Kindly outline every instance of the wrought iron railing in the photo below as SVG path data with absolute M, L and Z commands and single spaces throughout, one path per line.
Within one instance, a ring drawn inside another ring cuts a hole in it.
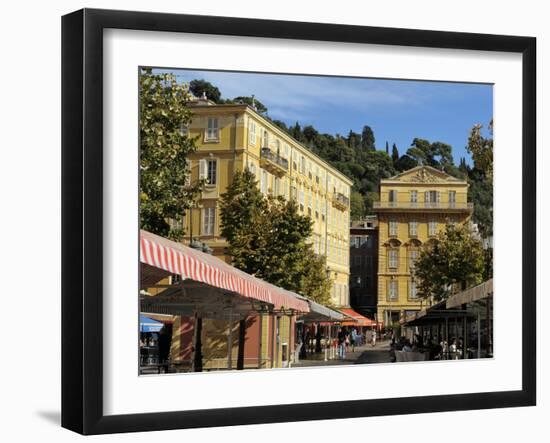
M 286 170 L 288 170 L 288 167 L 289 163 L 287 159 L 274 152 L 269 148 L 261 148 L 261 158 L 265 159 L 277 165 Z
M 473 203 L 469 202 L 383 202 L 377 201 L 379 202 L 373 202 L 373 209 L 389 209 L 393 208 L 406 209 L 469 209 L 469 210 L 473 209 Z
M 338 192 L 339 193 L 335 193 L 333 197 L 335 201 L 347 207 L 348 205 L 349 207 L 349 198 L 343 194 Z

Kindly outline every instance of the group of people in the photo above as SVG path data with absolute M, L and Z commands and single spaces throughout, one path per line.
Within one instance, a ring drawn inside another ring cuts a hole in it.
M 171 329 L 168 329 L 165 325 L 159 333 L 154 332 L 152 333 L 146 332 L 140 334 L 140 352 L 142 365 L 153 364 L 163 364 L 169 361 L 170 350 L 172 335 Z
M 305 327 L 298 336 L 297 349 L 297 353 L 300 359 L 306 359 L 308 354 L 319 353 L 326 347 L 335 346 L 337 351 L 337 357 L 342 360 L 346 358 L 346 352 L 354 352 L 356 347 L 365 345 L 366 343 L 370 343 L 372 347 L 376 346 L 377 336 L 377 331 L 373 329 L 363 334 L 355 327 L 350 327 L 342 326 L 337 329 L 336 337 L 329 337 L 322 335 L 320 327 L 316 329 Z
M 392 332 L 390 346 L 391 352 L 393 356 L 392 360 L 395 361 L 395 356 L 394 351 L 415 352 L 429 352 L 429 360 L 458 359 L 463 355 L 463 341 L 462 337 L 458 338 L 452 338 L 450 341 L 450 346 L 444 338 L 440 337 L 435 341 L 430 336 L 425 343 L 422 335 L 416 334 L 412 342 L 405 337 L 401 337 L 397 340 Z
M 361 333 L 353 326 L 350 331 L 345 327 L 341 327 L 338 329 L 337 340 L 338 358 L 342 360 L 346 358 L 346 353 L 351 347 L 351 352 L 355 352 L 355 347 L 363 345 L 366 341 L 367 337 Z M 371 329 L 369 339 L 371 346 L 375 346 L 376 344 L 377 333 L 375 329 Z

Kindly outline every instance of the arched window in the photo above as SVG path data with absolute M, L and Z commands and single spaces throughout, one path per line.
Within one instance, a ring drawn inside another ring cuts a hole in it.
M 397 240 L 391 239 L 386 246 L 387 246 L 387 265 L 388 271 L 393 272 L 397 272 L 399 268 L 399 254 L 401 243 Z

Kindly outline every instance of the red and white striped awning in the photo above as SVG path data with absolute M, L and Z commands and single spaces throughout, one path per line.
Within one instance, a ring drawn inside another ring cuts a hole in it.
M 245 297 L 254 299 L 271 304 L 277 309 L 290 309 L 302 312 L 309 312 L 309 305 L 304 299 L 288 291 L 254 277 L 236 268 L 213 256 L 145 231 L 140 230 L 140 261 L 146 264 L 174 274 L 180 275 L 185 279 L 189 279 L 233 292 Z
M 375 321 L 366 317 L 362 315 L 350 308 L 341 308 L 338 310 L 347 316 L 352 318 L 354 320 L 349 320 L 342 322 L 342 326 L 368 326 L 368 327 L 377 325 Z

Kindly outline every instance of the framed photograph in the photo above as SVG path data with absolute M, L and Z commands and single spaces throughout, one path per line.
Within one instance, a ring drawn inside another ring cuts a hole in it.
M 62 426 L 83 434 L 95 434 L 525 406 L 536 405 L 536 155 L 536 38 L 236 18 L 84 9 L 62 17 Z

